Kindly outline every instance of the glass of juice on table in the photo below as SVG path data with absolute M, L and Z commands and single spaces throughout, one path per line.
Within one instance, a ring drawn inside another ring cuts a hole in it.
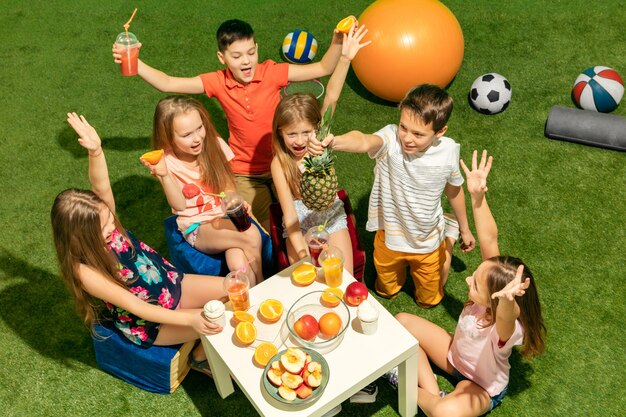
M 224 288 L 228 295 L 233 311 L 244 311 L 248 310 L 250 306 L 249 293 L 249 279 L 245 273 L 238 271 L 231 271 L 226 276 L 224 280 Z
M 310 228 L 307 232 L 305 236 L 305 240 L 307 244 L 309 251 L 312 263 L 314 266 L 319 267 L 321 266 L 318 259 L 320 254 L 322 251 L 324 246 L 328 243 L 330 235 L 323 226 L 315 226 Z
M 330 287 L 338 287 L 342 284 L 343 268 L 343 263 L 344 259 L 343 254 L 339 248 L 334 246 L 327 246 L 321 253 L 319 256 L 319 260 L 325 277 L 326 284 Z
M 236 227 L 238 231 L 242 232 L 246 230 L 251 226 L 251 222 L 245 207 L 243 198 L 238 193 L 232 192 L 226 192 L 224 197 L 222 199 L 222 206 L 225 213 Z
M 122 32 L 117 37 L 115 42 L 117 49 L 121 50 L 121 65 L 120 63 L 121 71 L 123 76 L 132 76 L 138 74 L 138 63 L 139 43 L 136 36 L 130 32 Z

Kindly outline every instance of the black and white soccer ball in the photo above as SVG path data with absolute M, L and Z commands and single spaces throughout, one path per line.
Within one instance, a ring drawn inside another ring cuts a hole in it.
M 472 85 L 469 94 L 469 100 L 473 108 L 479 112 L 485 114 L 496 114 L 505 110 L 508 106 L 510 102 L 512 94 L 511 86 L 508 80 L 500 74 L 494 73 L 488 73 L 482 75 L 475 80 Z

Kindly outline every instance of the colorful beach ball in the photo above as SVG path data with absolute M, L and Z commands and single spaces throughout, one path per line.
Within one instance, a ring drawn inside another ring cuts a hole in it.
M 607 113 L 615 109 L 618 105 L 624 94 L 624 84 L 622 79 L 616 71 L 606 66 L 594 66 L 583 71 L 577 78 L 574 83 L 572 94 L 576 105 L 583 109 Z
M 317 41 L 311 33 L 301 30 L 295 30 L 292 32 L 288 33 L 284 39 L 282 48 L 284 56 L 289 62 L 301 64 L 308 63 L 315 57 L 318 47 Z

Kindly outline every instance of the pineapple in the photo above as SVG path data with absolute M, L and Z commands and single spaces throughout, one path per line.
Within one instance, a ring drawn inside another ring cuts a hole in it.
M 330 208 L 336 196 L 338 182 L 334 167 L 333 168 L 334 160 L 331 149 L 326 148 L 322 154 L 318 156 L 308 156 L 304 158 L 303 163 L 305 169 L 302 175 L 300 185 L 300 192 L 304 205 L 311 210 L 318 211 L 322 211 Z M 330 132 L 330 125 L 332 121 L 332 106 L 328 106 L 319 124 L 317 139 L 323 141 Z

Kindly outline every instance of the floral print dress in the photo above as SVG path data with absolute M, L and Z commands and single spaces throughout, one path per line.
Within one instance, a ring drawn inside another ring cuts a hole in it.
M 118 258 L 119 277 L 128 287 L 129 291 L 142 300 L 169 309 L 175 309 L 179 302 L 181 294 L 181 282 L 183 274 L 153 249 L 136 238 L 131 232 L 126 231 L 129 241 L 116 229 L 112 234 L 108 247 Z M 147 321 L 125 310 L 110 303 L 105 303 L 116 328 L 127 338 L 132 342 L 143 347 L 151 347 L 158 334 L 160 324 Z

